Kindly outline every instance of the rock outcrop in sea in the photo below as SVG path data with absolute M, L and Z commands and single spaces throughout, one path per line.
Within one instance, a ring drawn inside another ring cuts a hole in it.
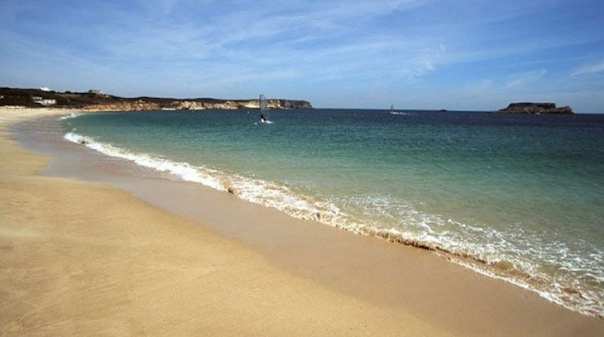
M 557 107 L 555 103 L 541 103 L 522 102 L 518 103 L 513 103 L 509 104 L 507 108 L 496 111 L 500 113 L 523 114 L 572 114 L 574 113 L 571 106 Z

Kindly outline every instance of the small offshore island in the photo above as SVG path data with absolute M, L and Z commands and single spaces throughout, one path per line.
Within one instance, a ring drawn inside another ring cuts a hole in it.
M 95 111 L 131 111 L 154 110 L 192 110 L 215 109 L 236 109 L 259 108 L 259 99 L 225 99 L 203 98 L 183 99 L 148 97 L 125 98 L 106 94 L 99 90 L 90 90 L 86 92 L 57 92 L 47 88 L 31 89 L 25 89 L 0 87 L 0 106 L 18 106 L 34 108 L 39 107 L 46 107 L 76 109 Z M 313 109 L 312 104 L 304 100 L 276 99 L 267 99 L 268 107 L 275 109 Z
M 510 103 L 507 108 L 499 110 L 495 112 L 501 113 L 520 114 L 559 114 L 566 115 L 575 114 L 570 106 L 556 107 L 556 103 L 541 103 L 521 102 L 519 103 Z

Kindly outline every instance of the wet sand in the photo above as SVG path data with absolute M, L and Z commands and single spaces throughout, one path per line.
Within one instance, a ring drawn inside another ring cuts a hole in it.
M 293 219 L 275 211 L 241 201 L 231 195 L 171 179 L 160 179 L 154 174 L 120 161 L 112 162 L 76 144 L 57 141 L 44 122 L 29 127 L 47 130 L 48 135 L 22 133 L 16 137 L 32 152 L 9 138 L 8 126 L 16 121 L 33 118 L 37 114 L 63 114 L 67 112 L 0 109 L 0 154 L 4 159 L 0 164 L 0 195 L 4 203 L 0 216 L 0 335 L 219 335 L 281 335 L 505 336 L 604 336 L 604 320 L 574 313 L 515 286 L 474 273 L 423 250 L 388 243 L 382 240 L 354 235 L 311 222 Z

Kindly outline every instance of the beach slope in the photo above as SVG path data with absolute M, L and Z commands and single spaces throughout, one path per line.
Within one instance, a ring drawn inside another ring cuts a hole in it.
M 404 312 L 391 310 L 338 293 L 305 279 L 291 275 L 267 263 L 262 256 L 230 240 L 219 236 L 199 225 L 154 208 L 120 190 L 97 184 L 38 175 L 47 162 L 46 158 L 24 150 L 8 137 L 7 127 L 10 123 L 42 113 L 65 113 L 60 111 L 3 110 L 0 117 L 0 194 L 0 336 L 39 336 L 100 335 L 123 336 L 143 335 L 164 336 L 283 336 L 354 335 L 405 336 L 417 335 L 446 336 L 450 334 Z

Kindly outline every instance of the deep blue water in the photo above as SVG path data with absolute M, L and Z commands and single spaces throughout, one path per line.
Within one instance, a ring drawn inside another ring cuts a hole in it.
M 350 231 L 429 248 L 475 270 L 533 290 L 555 302 L 585 313 L 604 315 L 604 115 L 545 116 L 513 115 L 471 112 L 400 111 L 394 114 L 384 110 L 315 110 L 273 110 L 270 117 L 274 124 L 259 124 L 257 110 L 156 111 L 83 115 L 63 121 L 69 139 L 76 141 L 86 137 L 89 146 L 110 155 L 125 157 L 152 168 L 169 171 L 186 180 L 222 190 L 232 189 L 240 198 L 279 209 L 293 216 L 315 220 Z

